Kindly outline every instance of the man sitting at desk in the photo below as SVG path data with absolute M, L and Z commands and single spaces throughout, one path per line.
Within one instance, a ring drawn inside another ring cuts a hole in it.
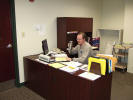
M 91 45 L 89 43 L 85 41 L 86 36 L 85 33 L 81 32 L 79 32 L 77 36 L 77 39 L 78 45 L 70 50 L 69 51 L 70 54 L 78 54 L 78 58 L 67 58 L 68 61 L 76 61 L 86 64 L 88 64 L 88 57 L 93 56 L 93 51 Z

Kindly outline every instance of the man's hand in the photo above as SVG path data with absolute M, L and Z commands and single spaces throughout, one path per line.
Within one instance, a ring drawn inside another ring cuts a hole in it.
M 72 61 L 72 59 L 68 57 L 65 59 L 68 61 Z

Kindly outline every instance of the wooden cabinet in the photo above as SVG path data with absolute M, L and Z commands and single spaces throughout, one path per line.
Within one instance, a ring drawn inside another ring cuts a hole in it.
M 91 18 L 86 18 L 70 17 L 58 17 L 57 20 L 57 47 L 61 49 L 62 50 L 66 51 L 68 42 L 71 41 L 73 41 L 73 46 L 76 46 L 77 43 L 76 38 L 78 32 L 85 32 L 88 38 L 86 39 L 90 38 L 90 42 L 92 39 L 93 23 L 93 19 Z

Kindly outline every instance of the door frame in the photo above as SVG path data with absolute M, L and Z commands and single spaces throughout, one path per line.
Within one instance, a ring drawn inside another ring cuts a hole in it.
M 15 83 L 16 87 L 19 87 L 23 85 L 23 82 L 22 84 L 20 83 L 19 72 L 18 56 L 17 43 L 17 39 L 16 35 L 17 37 L 16 32 L 16 23 L 15 10 L 15 2 L 14 1 L 16 0 L 8 0 L 10 1 L 10 5 L 11 19 L 11 27 L 12 31 L 11 29 L 12 33 L 12 37 L 13 45 L 12 43 L 13 47 L 13 52 L 14 60 L 15 74 Z

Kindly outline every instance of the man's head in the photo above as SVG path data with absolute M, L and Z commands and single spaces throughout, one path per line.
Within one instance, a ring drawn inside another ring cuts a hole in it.
M 77 36 L 77 41 L 79 45 L 81 45 L 85 43 L 85 39 L 86 37 L 85 33 L 81 32 L 79 32 Z

